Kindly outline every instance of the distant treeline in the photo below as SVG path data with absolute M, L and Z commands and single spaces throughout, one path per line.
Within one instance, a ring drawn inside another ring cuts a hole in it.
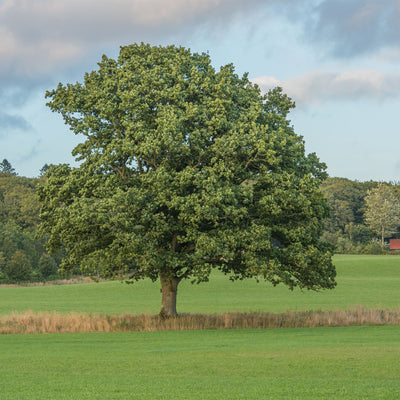
M 397 182 L 376 182 L 372 181 L 362 182 L 354 181 L 344 178 L 334 178 L 330 177 L 322 184 L 321 189 L 329 203 L 331 208 L 331 217 L 325 221 L 325 230 L 322 237 L 327 241 L 335 245 L 337 253 L 368 254 L 380 254 L 388 251 L 388 238 L 400 238 L 400 230 L 389 235 L 389 237 L 385 236 L 386 244 L 382 248 L 379 236 L 376 232 L 372 231 L 367 223 L 366 215 L 367 207 L 366 199 L 369 193 L 381 185 L 387 186 L 396 199 L 396 201 L 400 201 L 400 184 Z M 396 221 L 400 226 L 400 221 Z
M 38 178 L 19 177 L 7 159 L 0 163 L 0 283 L 15 283 L 27 281 L 40 281 L 59 278 L 57 271 L 62 258 L 62 254 L 54 255 L 47 253 L 45 247 L 46 238 L 37 239 L 36 234 L 39 222 L 39 212 L 40 206 L 36 193 L 36 187 L 43 179 L 48 166 L 43 167 Z M 342 178 L 329 178 L 322 184 L 321 189 L 331 206 L 331 217 L 325 221 L 325 230 L 322 236 L 325 240 L 335 245 L 337 253 L 349 253 L 380 254 L 387 251 L 387 246 L 382 248 L 377 234 L 371 231 L 367 225 L 365 216 L 366 208 L 365 199 L 369 191 L 377 187 L 380 183 L 371 181 L 367 182 L 360 182 Z M 397 182 L 383 183 L 388 186 L 396 197 L 400 201 L 400 186 Z M 400 238 L 400 230 L 390 236 L 394 238 Z
M 62 255 L 49 255 L 44 248 L 46 238 L 39 239 L 35 237 L 39 221 L 39 211 L 40 207 L 36 192 L 37 185 L 43 177 L 37 178 L 31 178 L 19 177 L 8 161 L 4 160 L 0 164 L 0 283 L 17 283 L 27 281 L 41 281 L 59 278 L 57 271 Z

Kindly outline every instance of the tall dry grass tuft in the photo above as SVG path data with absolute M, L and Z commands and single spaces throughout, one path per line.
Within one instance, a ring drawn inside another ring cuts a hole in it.
M 270 313 L 227 313 L 219 315 L 213 314 L 209 315 L 201 314 L 184 314 L 168 319 L 163 319 L 156 315 L 132 315 L 128 314 L 116 316 L 94 314 L 72 313 L 68 314 L 50 313 L 34 313 L 30 311 L 22 314 L 15 313 L 0 318 L 0 334 L 29 334 L 52 333 L 79 333 L 102 332 L 147 331 L 174 330 L 227 329 L 244 329 L 257 328 L 261 329 L 276 328 L 321 327 L 339 327 L 369 325 L 400 325 L 400 309 L 394 310 L 366 309 L 359 307 L 353 310 L 287 312 L 278 314 Z

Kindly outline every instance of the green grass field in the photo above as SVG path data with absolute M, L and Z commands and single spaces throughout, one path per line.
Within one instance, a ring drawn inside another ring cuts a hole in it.
M 4 400 L 21 399 L 244 399 L 396 399 L 400 398 L 400 327 L 314 328 L 294 329 L 166 332 L 50 335 L 11 335 L 1 337 L 0 344 L 1 361 L 0 365 L 1 387 L 0 398 Z
M 217 272 L 212 275 L 209 282 L 194 286 L 189 282 L 182 282 L 178 289 L 178 312 L 191 313 L 222 313 L 230 311 L 258 311 L 281 312 L 288 310 L 325 310 L 354 308 L 358 306 L 373 308 L 398 308 L 400 304 L 400 256 L 334 256 L 338 275 L 337 280 L 338 284 L 335 289 L 318 292 L 304 291 L 296 289 L 292 292 L 283 286 L 274 287 L 270 284 L 263 282 L 257 283 L 253 280 L 231 282 L 222 274 Z M 146 313 L 155 314 L 159 312 L 161 299 L 159 283 L 147 280 L 128 285 L 117 282 L 110 282 L 75 285 L 36 287 L 20 287 L 0 288 L 0 316 L 9 314 L 14 311 L 21 312 L 28 310 L 37 311 L 54 311 L 65 313 L 72 311 L 79 312 L 113 314 L 131 313 L 135 314 Z
M 0 335 L 0 399 L 203 399 L 386 399 L 400 399 L 400 326 L 362 326 L 364 327 L 245 330 L 181 331 L 79 334 L 15 335 Z M 338 275 L 338 287 L 331 291 L 313 292 L 289 291 L 285 288 L 252 281 L 230 282 L 222 274 L 215 274 L 209 283 L 194 286 L 186 282 L 181 285 L 178 296 L 178 308 L 180 312 L 222 313 L 229 311 L 264 311 L 348 309 L 359 306 L 374 308 L 400 308 L 400 256 L 335 256 Z M 0 315 L 29 310 L 118 314 L 125 313 L 158 313 L 160 305 L 159 285 L 144 281 L 132 286 L 113 282 L 65 286 L 0 288 Z

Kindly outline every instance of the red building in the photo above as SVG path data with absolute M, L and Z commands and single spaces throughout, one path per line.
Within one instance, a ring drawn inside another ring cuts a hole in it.
M 389 244 L 390 251 L 391 250 L 400 250 L 400 239 L 390 239 Z

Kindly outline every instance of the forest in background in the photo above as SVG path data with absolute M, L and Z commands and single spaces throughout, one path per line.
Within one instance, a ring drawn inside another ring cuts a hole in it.
M 44 179 L 43 175 L 48 167 L 46 165 L 41 171 L 41 176 L 37 178 L 19 177 L 7 159 L 0 163 L 0 283 L 13 283 L 43 281 L 60 278 L 57 272 L 62 255 L 49 255 L 45 248 L 46 238 L 37 238 L 36 233 L 39 222 L 39 214 L 40 206 L 36 191 L 37 185 Z
M 346 178 L 329 177 L 321 184 L 321 190 L 331 207 L 331 217 L 326 219 L 323 239 L 335 245 L 335 252 L 341 254 L 381 254 L 389 252 L 389 238 L 400 238 L 400 219 L 399 215 L 400 193 L 400 184 L 396 182 L 383 182 L 369 181 L 365 182 L 353 181 Z M 375 211 L 370 203 L 368 210 L 368 194 L 378 192 L 379 187 L 386 189 L 393 198 L 393 203 L 388 202 L 385 198 L 379 199 L 382 203 L 375 206 L 379 213 L 381 206 L 389 206 L 390 210 L 382 210 L 384 215 L 377 215 L 376 218 L 389 219 L 386 223 L 391 226 L 385 235 L 385 243 L 382 247 L 380 233 L 372 229 L 367 217 Z
M 19 176 L 9 162 L 5 159 L 0 164 L 0 283 L 14 283 L 51 280 L 60 278 L 57 272 L 63 254 L 48 254 L 45 248 L 46 238 L 36 238 L 36 232 L 38 227 L 40 206 L 36 192 L 37 185 L 45 179 L 46 165 L 41 169 L 38 178 L 28 178 Z M 389 188 L 395 199 L 400 203 L 400 184 L 396 182 L 359 182 L 344 178 L 330 177 L 322 184 L 321 189 L 330 205 L 331 209 L 331 217 L 325 221 L 325 227 L 322 238 L 336 246 L 336 253 L 345 254 L 382 254 L 388 252 L 388 238 L 400 238 L 400 229 L 395 229 L 385 238 L 386 242 L 382 248 L 379 234 L 371 229 L 366 220 L 367 203 L 366 199 L 369 192 L 381 185 Z

